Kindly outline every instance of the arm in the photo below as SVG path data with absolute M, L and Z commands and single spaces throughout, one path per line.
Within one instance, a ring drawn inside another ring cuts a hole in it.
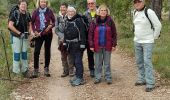
M 154 39 L 158 39 L 159 35 L 160 35 L 161 27 L 162 27 L 161 23 L 158 18 L 154 11 L 153 11 L 150 9 L 148 9 L 148 15 L 153 25 L 154 29 Z
M 20 36 L 21 34 L 21 32 L 14 27 L 14 22 L 10 20 L 8 26 L 8 27 L 12 32 L 16 33 L 17 36 Z
M 111 22 L 110 20 L 111 24 L 111 28 L 112 34 L 112 47 L 116 47 L 117 43 L 117 33 L 115 24 L 113 20 L 111 18 Z
M 63 39 L 64 37 L 64 33 L 62 33 L 59 29 L 60 25 L 59 27 L 59 17 L 57 17 L 56 20 L 55 27 L 55 31 L 57 32 L 55 32 L 59 38 L 59 39 Z M 64 26 L 61 27 L 64 28 Z

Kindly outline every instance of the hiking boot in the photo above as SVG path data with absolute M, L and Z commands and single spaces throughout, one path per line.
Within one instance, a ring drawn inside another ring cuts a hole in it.
M 73 70 L 70 70 L 69 75 L 71 77 L 73 77 L 75 74 Z
M 153 91 L 154 88 L 146 88 L 145 90 L 146 92 L 150 92 Z
M 77 79 L 77 77 L 75 75 L 69 82 L 71 83 Z
M 90 74 L 91 78 L 94 78 L 95 74 L 94 70 L 90 70 Z
M 37 78 L 38 76 L 38 69 L 34 69 L 34 70 L 32 74 L 31 78 Z
M 139 86 L 146 85 L 146 82 L 137 82 L 136 81 L 135 86 Z
M 24 76 L 22 77 L 26 78 L 30 78 L 29 71 L 27 70 L 21 74 Z
M 112 80 L 106 80 L 106 83 L 109 84 L 107 85 L 112 84 Z
M 63 77 L 65 77 L 69 75 L 68 73 L 64 73 L 60 76 Z
M 77 78 L 71 82 L 72 87 L 73 86 L 77 86 L 85 84 L 84 79 L 80 78 Z
M 47 77 L 51 77 L 50 73 L 49 72 L 49 68 L 44 68 L 44 75 Z
M 100 79 L 95 79 L 94 84 L 98 84 L 102 82 L 101 81 Z

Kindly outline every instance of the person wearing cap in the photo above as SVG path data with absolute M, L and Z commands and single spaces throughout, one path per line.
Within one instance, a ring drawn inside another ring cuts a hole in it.
M 87 5 L 88 9 L 86 10 L 84 14 L 85 16 L 86 17 L 87 17 L 89 25 L 88 23 L 88 28 L 91 21 L 92 23 L 92 20 L 94 20 L 96 16 L 97 11 L 96 4 L 96 0 L 87 0 Z M 88 42 L 89 41 L 87 41 L 86 48 L 87 46 L 87 50 L 88 62 L 88 66 L 90 71 L 90 75 L 93 79 L 94 75 L 94 69 L 95 71 L 94 64 L 94 52 L 90 50 L 90 48 Z M 88 40 L 88 33 L 86 34 L 87 36 L 87 40 Z
M 85 51 L 86 40 L 85 27 L 83 21 L 81 17 L 82 16 L 76 13 L 76 9 L 74 7 L 70 6 L 68 6 L 67 11 L 67 17 L 64 33 L 64 40 L 63 45 L 65 49 L 66 49 L 70 56 L 73 61 L 76 71 L 75 69 L 75 75 L 72 80 L 70 80 L 71 85 L 73 86 L 77 86 L 82 85 L 84 84 L 83 73 L 84 72 L 83 69 L 83 64 L 82 60 L 84 49 Z
M 65 77 L 69 75 L 70 76 L 74 76 L 74 65 L 72 59 L 71 60 L 70 56 L 67 51 L 64 50 L 63 47 L 64 34 L 65 22 L 67 18 L 66 15 L 67 17 L 67 9 L 68 5 L 67 3 L 63 3 L 60 5 L 60 9 L 59 14 L 56 19 L 57 19 L 56 22 L 56 33 L 58 37 L 58 45 L 59 45 L 58 49 L 60 50 L 61 54 L 61 59 L 63 68 L 63 72 L 61 76 L 61 77 Z
M 145 14 L 144 10 L 146 9 L 145 4 L 145 0 L 133 0 L 134 4 L 134 6 L 135 10 L 133 15 L 134 33 L 134 39 L 135 55 L 138 71 L 138 75 L 137 80 L 135 84 L 135 86 L 147 85 L 145 91 L 147 92 L 151 92 L 154 88 L 155 82 L 153 69 L 152 60 L 152 53 L 155 39 L 159 39 L 158 38 L 160 34 L 161 26 L 161 24 L 157 16 L 153 10 L 149 9 L 147 11 L 149 19 L 151 20 L 151 23 L 149 22 L 149 21 Z M 151 24 L 152 23 L 154 28 L 153 29 L 151 28 Z

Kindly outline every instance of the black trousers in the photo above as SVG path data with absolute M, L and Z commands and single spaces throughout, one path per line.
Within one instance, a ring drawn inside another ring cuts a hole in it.
M 89 70 L 94 70 L 94 52 L 90 50 L 90 48 L 87 42 L 87 46 L 86 44 L 87 48 L 87 50 L 88 62 Z
M 45 52 L 44 50 L 45 56 L 45 64 L 44 68 L 49 68 L 50 61 L 51 55 L 51 49 L 52 35 L 47 35 L 49 36 L 45 36 L 37 37 L 39 38 L 35 39 L 35 43 L 34 58 L 34 69 L 39 69 L 39 57 L 41 48 L 43 44 L 44 41 L 44 46 Z

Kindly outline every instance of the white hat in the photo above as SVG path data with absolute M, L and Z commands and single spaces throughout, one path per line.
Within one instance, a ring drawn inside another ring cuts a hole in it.
M 70 11 L 74 11 L 76 14 L 76 9 L 72 6 L 68 6 L 67 11 L 69 10 Z

